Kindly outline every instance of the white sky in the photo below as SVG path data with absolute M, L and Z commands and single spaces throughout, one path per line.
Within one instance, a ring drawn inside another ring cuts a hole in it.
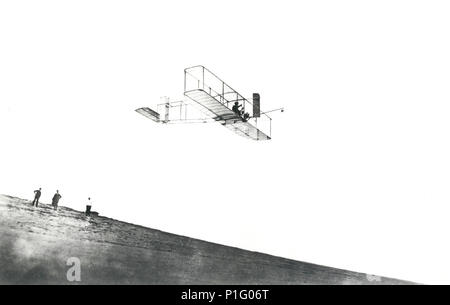
M 32 198 L 34 188 L 43 187 L 43 200 L 48 202 L 57 188 L 62 194 L 61 204 L 83 210 L 88 196 L 93 197 L 94 209 L 107 216 L 179 234 L 309 262 L 426 283 L 450 283 L 450 247 L 448 242 L 450 202 L 449 88 L 450 74 L 450 3 L 445 1 L 38 1 L 0 1 L 0 193 Z M 158 125 L 133 111 L 140 106 L 155 106 L 163 95 L 181 97 L 183 89 L 183 68 L 198 64 L 205 65 L 245 96 L 259 91 L 263 110 L 285 106 L 286 113 L 273 115 L 273 140 L 264 143 L 246 140 L 217 125 Z

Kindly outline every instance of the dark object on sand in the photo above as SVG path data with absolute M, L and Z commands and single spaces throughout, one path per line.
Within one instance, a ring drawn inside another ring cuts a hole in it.
M 93 208 L 89 205 L 87 205 L 86 208 L 86 213 L 85 211 L 86 216 L 92 216 L 96 217 L 99 216 L 99 213 L 94 211 L 91 211 L 91 208 Z

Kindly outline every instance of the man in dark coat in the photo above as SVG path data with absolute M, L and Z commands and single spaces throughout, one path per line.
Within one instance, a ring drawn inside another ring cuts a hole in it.
M 40 189 L 34 191 L 35 195 L 34 199 L 32 203 L 32 206 L 36 206 L 37 208 L 39 201 L 39 199 L 41 195 L 41 188 L 38 188 Z
M 59 194 L 59 190 L 57 190 L 52 199 L 52 205 L 54 208 L 54 210 L 57 210 L 58 206 L 58 203 L 61 197 L 63 197 Z

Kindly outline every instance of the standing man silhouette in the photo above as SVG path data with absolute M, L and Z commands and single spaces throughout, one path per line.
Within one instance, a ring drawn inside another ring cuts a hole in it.
M 92 206 L 91 198 L 89 196 L 88 201 L 88 202 L 86 206 L 86 210 L 85 214 L 88 216 L 90 215 Z
M 34 206 L 38 207 L 39 199 L 41 195 L 41 188 L 38 188 L 40 189 L 34 191 L 35 195 L 34 199 L 32 203 L 32 206 Z
M 57 210 L 58 206 L 58 203 L 61 197 L 63 197 L 59 194 L 59 190 L 57 190 L 52 199 L 52 205 L 54 208 L 54 210 Z

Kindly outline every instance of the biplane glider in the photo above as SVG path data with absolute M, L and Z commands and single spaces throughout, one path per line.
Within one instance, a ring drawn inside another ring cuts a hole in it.
M 163 98 L 163 102 L 157 105 L 156 111 L 146 107 L 136 109 L 137 112 L 150 119 L 158 123 L 168 124 L 183 123 L 200 123 L 217 122 L 239 135 L 254 140 L 271 140 L 272 118 L 267 113 L 280 110 L 283 113 L 283 108 L 265 112 L 261 112 L 260 107 L 260 95 L 254 92 L 252 102 L 245 98 L 235 90 L 224 82 L 208 69 L 203 66 L 193 66 L 184 70 L 184 99 L 179 101 L 170 102 L 168 97 Z

